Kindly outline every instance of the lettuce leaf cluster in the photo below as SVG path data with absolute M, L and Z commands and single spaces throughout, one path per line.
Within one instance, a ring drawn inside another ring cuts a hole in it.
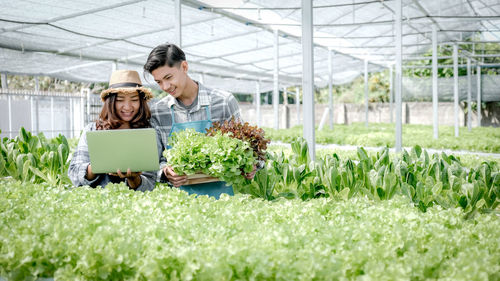
M 265 162 L 267 158 L 266 159 L 266 154 L 267 144 L 271 141 L 265 138 L 265 131 L 261 128 L 256 127 L 258 126 L 252 126 L 247 122 L 243 123 L 233 117 L 230 121 L 218 122 L 214 122 L 212 127 L 208 129 L 206 134 L 210 136 L 214 135 L 219 131 L 223 134 L 230 134 L 234 138 L 240 139 L 244 141 L 248 142 L 258 160 Z
M 188 129 L 173 134 L 169 143 L 172 148 L 164 151 L 164 154 L 169 164 L 177 174 L 184 175 L 191 175 L 197 173 L 201 173 L 216 177 L 230 184 L 239 184 L 245 180 L 242 174 L 251 172 L 256 161 L 253 151 L 248 142 L 233 138 L 228 134 L 216 133 L 212 136 L 208 136 L 202 133 L 197 132 L 192 129 Z
M 323 198 L 305 201 L 280 199 L 272 201 L 253 199 L 246 195 L 222 196 L 219 200 L 206 196 L 191 196 L 182 190 L 160 186 L 151 192 L 134 192 L 123 184 L 110 184 L 103 188 L 78 187 L 72 190 L 52 187 L 46 184 L 21 183 L 12 180 L 0 180 L 0 280 L 103 280 L 345 280 L 500 280 L 500 217 L 493 213 L 481 214 L 466 220 L 462 208 L 443 209 L 439 206 L 432 206 L 424 213 L 415 208 L 408 198 L 398 195 L 389 200 L 375 201 L 365 197 L 345 199 Z

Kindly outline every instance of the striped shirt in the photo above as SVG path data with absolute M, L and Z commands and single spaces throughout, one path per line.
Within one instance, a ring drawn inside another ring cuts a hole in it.
M 209 106 L 212 122 L 222 122 L 231 120 L 232 116 L 239 120 L 240 118 L 240 109 L 237 101 L 231 93 L 215 89 L 208 88 L 199 82 L 195 81 L 198 85 L 198 103 L 192 108 L 187 108 L 180 103 L 177 99 L 169 95 L 159 101 L 151 106 L 151 126 L 157 130 L 158 149 L 160 156 L 160 169 L 158 178 L 164 180 L 165 178 L 162 171 L 166 164 L 166 160 L 162 154 L 168 143 L 168 139 L 172 126 L 171 108 L 174 108 L 175 123 L 181 123 L 204 120 L 207 120 L 205 106 Z
M 89 181 L 86 177 L 87 169 L 90 163 L 90 160 L 88 148 L 88 144 L 86 138 L 86 131 L 96 131 L 96 125 L 94 121 L 85 127 L 82 133 L 77 147 L 71 160 L 68 171 L 68 175 L 72 182 L 76 186 L 88 186 L 95 187 L 99 186 L 103 187 L 110 183 L 115 183 L 124 182 L 128 185 L 128 180 L 106 174 L 95 174 L 98 176 L 94 179 Z M 141 173 L 141 183 L 136 190 L 145 191 L 154 189 L 156 182 L 156 171 L 150 171 Z

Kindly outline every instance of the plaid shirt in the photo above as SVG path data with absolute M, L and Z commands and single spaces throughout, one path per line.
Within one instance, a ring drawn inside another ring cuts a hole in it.
M 72 157 L 68 171 L 68 175 L 72 182 L 76 186 L 83 186 L 87 185 L 93 187 L 99 186 L 103 187 L 110 183 L 116 183 L 125 181 L 128 187 L 127 180 L 105 174 L 97 174 L 97 177 L 93 180 L 86 179 L 87 168 L 90 163 L 90 159 L 88 150 L 88 146 L 86 138 L 86 131 L 96 131 L 96 125 L 94 121 L 93 123 L 87 125 L 81 135 L 77 148 Z M 145 191 L 154 189 L 156 181 L 156 171 L 150 171 L 141 173 L 141 183 L 136 190 Z
M 195 81 L 198 85 L 198 104 L 189 110 L 179 104 L 178 100 L 170 95 L 162 99 L 151 107 L 151 126 L 157 130 L 158 151 L 160 156 L 160 170 L 158 176 L 159 179 L 166 180 L 162 172 L 163 168 L 167 165 L 162 153 L 165 149 L 168 143 L 168 139 L 172 127 L 171 108 L 174 107 L 175 123 L 182 123 L 194 121 L 207 120 L 205 106 L 209 106 L 212 122 L 221 122 L 230 120 L 234 115 L 235 119 L 240 119 L 240 109 L 237 101 L 231 93 L 219 90 L 207 88 L 199 82 Z

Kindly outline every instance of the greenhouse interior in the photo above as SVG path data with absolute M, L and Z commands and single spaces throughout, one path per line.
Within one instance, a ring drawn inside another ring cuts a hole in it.
M 0 281 L 9 280 L 500 280 L 500 0 L 105 0 L 0 0 Z

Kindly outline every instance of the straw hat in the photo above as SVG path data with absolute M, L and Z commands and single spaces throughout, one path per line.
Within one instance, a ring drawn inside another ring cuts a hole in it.
M 109 88 L 101 92 L 101 98 L 103 102 L 107 96 L 112 93 L 116 93 L 120 92 L 125 93 L 130 93 L 134 92 L 139 91 L 143 92 L 146 100 L 150 100 L 153 96 L 150 90 L 142 86 L 142 84 L 138 72 L 131 70 L 118 70 L 113 72 L 110 78 L 109 84 Z

